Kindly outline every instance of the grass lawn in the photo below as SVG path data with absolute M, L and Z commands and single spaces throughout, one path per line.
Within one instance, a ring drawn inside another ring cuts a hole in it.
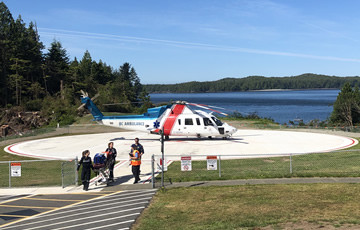
M 177 188 L 158 191 L 150 205 L 144 212 L 133 228 L 138 230 L 155 229 L 251 229 L 268 226 L 272 229 L 308 229 L 312 227 L 328 229 L 328 227 L 343 227 L 348 228 L 356 226 L 360 228 L 360 205 L 358 198 L 360 191 L 360 184 L 298 184 L 294 185 L 255 185 L 237 186 Z
M 68 162 L 58 160 L 54 161 L 28 162 L 21 162 L 21 177 L 11 177 L 11 186 L 14 187 L 39 186 L 62 186 L 62 173 L 61 169 L 62 167 L 62 163 L 65 162 L 66 166 L 64 168 L 69 175 L 66 179 L 69 180 L 75 176 L 69 171 L 73 169 L 74 162 Z M 11 154 L 4 151 L 4 146 L 0 146 L 0 161 L 11 161 L 32 160 L 39 160 L 37 159 L 24 157 Z M 0 163 L 0 187 L 9 187 L 9 164 L 7 163 Z M 74 181 L 74 179 L 71 180 Z
M 261 158 L 243 159 L 221 160 L 221 177 L 219 177 L 219 171 L 208 171 L 206 165 L 206 160 L 200 161 L 192 161 L 192 171 L 185 172 L 181 171 L 181 161 L 175 161 L 168 167 L 168 171 L 164 173 L 165 177 L 165 181 L 179 182 L 184 181 L 197 181 L 218 180 L 241 179 L 281 178 L 292 177 L 360 177 L 360 144 L 351 148 L 350 151 L 343 151 L 327 153 L 311 154 L 292 156 L 291 162 L 292 172 L 290 172 L 290 156 L 283 157 Z M 161 175 L 158 175 L 156 179 L 159 181 Z

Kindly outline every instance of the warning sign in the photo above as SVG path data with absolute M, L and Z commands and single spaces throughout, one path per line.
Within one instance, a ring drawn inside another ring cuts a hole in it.
M 165 156 L 164 161 L 164 171 L 167 171 L 167 167 L 168 169 L 167 164 L 168 162 Z M 162 170 L 162 166 L 163 162 L 161 157 L 158 165 L 158 169 L 161 170 Z
M 217 170 L 217 156 L 207 156 L 207 170 Z
M 181 171 L 191 171 L 192 169 L 191 156 L 185 156 L 181 157 Z
M 21 177 L 21 163 L 11 163 L 11 177 Z

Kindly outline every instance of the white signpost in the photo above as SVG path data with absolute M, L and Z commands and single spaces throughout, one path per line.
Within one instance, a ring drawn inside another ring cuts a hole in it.
M 11 163 L 11 177 L 21 177 L 21 163 Z
M 191 171 L 192 169 L 191 156 L 185 156 L 181 157 L 181 171 Z
M 207 156 L 207 170 L 217 170 L 217 156 Z

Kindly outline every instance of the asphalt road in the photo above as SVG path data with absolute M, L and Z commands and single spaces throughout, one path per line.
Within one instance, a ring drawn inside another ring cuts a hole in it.
M 32 195 L 20 197 L 16 199 L 6 199 L 6 197 L 0 197 L 4 199 L 0 204 L 0 229 L 73 229 L 129 229 L 144 208 L 148 205 L 156 190 L 152 189 L 141 190 L 113 191 L 105 191 L 93 193 L 84 193 L 54 194 L 48 195 Z

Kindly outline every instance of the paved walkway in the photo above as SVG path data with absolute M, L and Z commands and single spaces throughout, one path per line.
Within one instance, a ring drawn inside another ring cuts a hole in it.
M 0 229 L 90 229 L 129 229 L 143 210 L 148 204 L 157 190 L 151 189 L 140 189 L 142 190 L 120 191 L 111 191 L 91 192 L 56 194 L 30 195 L 21 197 L 17 199 L 12 199 L 0 203 Z

